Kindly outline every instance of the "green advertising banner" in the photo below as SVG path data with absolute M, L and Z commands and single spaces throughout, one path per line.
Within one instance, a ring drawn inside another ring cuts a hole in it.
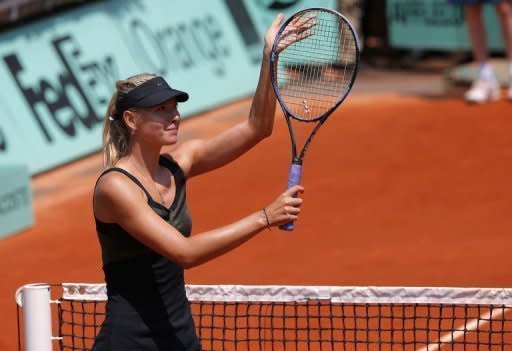
M 290 14 L 302 8 L 313 6 L 334 7 L 336 0 L 187 0 L 109 0 L 97 2 L 0 34 L 0 78 L 4 83 L 0 93 L 0 163 L 27 163 L 30 174 L 41 172 L 98 150 L 101 146 L 101 134 L 105 111 L 117 80 L 140 72 L 153 72 L 164 76 L 172 86 L 190 92 L 190 101 L 180 107 L 184 117 L 249 95 L 254 91 L 257 82 L 265 30 L 279 11 Z
M 450 4 L 445 0 L 387 0 L 387 17 L 389 29 L 389 38 L 391 46 L 396 48 L 417 49 L 456 50 L 471 50 L 466 26 L 463 6 Z M 499 22 L 494 9 L 492 5 L 485 5 L 484 18 L 487 31 L 489 49 L 500 51 L 504 49 Z
M 0 184 L 3 184 L 0 188 L 0 238 L 27 228 L 33 224 L 32 198 L 30 186 L 30 176 L 27 167 L 23 165 L 11 165 L 0 167 Z

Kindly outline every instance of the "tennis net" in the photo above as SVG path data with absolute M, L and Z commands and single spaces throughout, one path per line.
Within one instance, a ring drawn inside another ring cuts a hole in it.
M 512 350 L 512 289 L 400 287 L 254 286 L 220 285 L 214 286 L 188 285 L 187 291 L 196 325 L 204 350 L 422 350 Z M 85 284 L 67 283 L 50 289 L 59 289 L 59 297 L 55 300 L 57 340 L 53 345 L 57 350 L 89 350 L 105 316 L 106 287 L 101 284 Z M 20 289 L 16 300 L 21 305 Z M 24 318 L 30 318 L 24 311 Z

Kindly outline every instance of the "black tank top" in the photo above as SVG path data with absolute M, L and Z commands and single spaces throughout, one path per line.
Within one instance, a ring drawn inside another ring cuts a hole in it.
M 92 350 L 97 351 L 145 350 L 149 351 L 192 350 L 200 350 L 201 346 L 195 332 L 194 322 L 191 315 L 190 306 L 185 293 L 184 271 L 181 266 L 156 253 L 135 239 L 116 223 L 105 223 L 95 218 L 97 231 L 102 251 L 102 258 L 108 297 L 106 309 L 106 316 Z M 186 180 L 182 170 L 176 162 L 161 156 L 159 162 L 173 174 L 176 186 L 175 198 L 171 206 L 167 208 L 153 199 L 137 178 L 121 168 L 110 168 L 103 172 L 98 179 L 108 172 L 116 171 L 124 174 L 144 191 L 148 199 L 148 205 L 163 219 L 188 238 L 191 231 L 191 221 L 186 201 L 185 185 Z

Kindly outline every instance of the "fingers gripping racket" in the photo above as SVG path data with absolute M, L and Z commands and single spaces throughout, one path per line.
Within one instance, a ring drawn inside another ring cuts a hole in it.
M 275 39 L 271 54 L 271 79 L 273 88 L 284 113 L 291 139 L 292 161 L 288 179 L 287 188 L 300 183 L 303 159 L 311 141 L 322 125 L 336 108 L 342 103 L 349 93 L 356 77 L 359 61 L 359 46 L 357 34 L 350 22 L 342 15 L 336 11 L 324 8 L 310 8 L 297 12 L 282 24 Z M 291 118 L 300 122 L 317 122 L 305 142 L 299 154 L 297 150 L 297 143 L 291 122 Z M 293 221 L 279 227 L 284 230 L 293 231 Z

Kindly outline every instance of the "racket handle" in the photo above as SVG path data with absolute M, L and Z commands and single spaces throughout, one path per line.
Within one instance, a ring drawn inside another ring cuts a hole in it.
M 287 185 L 287 189 L 288 189 L 300 183 L 302 171 L 302 164 L 292 163 L 289 173 Z M 285 224 L 284 224 L 279 227 L 281 230 L 288 231 L 292 231 L 294 230 L 294 226 L 293 222 L 289 222 Z

